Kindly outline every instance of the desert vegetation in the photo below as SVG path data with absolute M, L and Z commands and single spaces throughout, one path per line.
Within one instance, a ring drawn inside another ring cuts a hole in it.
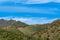
M 41 24 L 29 25 L 25 23 L 18 21 L 12 20 L 8 20 L 0 19 L 0 40 L 60 40 L 60 20 L 59 19 L 52 22 L 53 23 Z

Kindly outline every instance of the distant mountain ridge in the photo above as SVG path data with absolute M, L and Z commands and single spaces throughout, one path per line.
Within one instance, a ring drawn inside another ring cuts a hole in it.
M 0 27 L 11 26 L 15 26 L 20 25 L 20 27 L 23 27 L 29 25 L 22 22 L 13 20 L 8 20 L 0 19 Z

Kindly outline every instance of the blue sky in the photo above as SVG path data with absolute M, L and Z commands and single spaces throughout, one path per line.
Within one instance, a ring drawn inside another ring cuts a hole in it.
M 24 22 L 28 24 L 40 24 L 49 23 L 55 20 L 60 19 L 60 0 L 0 0 L 0 19 L 4 19 L 9 20 L 11 19 Z

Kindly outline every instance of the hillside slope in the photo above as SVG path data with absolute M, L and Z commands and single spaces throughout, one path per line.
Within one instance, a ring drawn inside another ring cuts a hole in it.
M 0 27 L 0 40 L 60 40 L 60 20 L 56 20 L 51 23 L 47 24 L 41 24 L 29 25 L 19 21 L 13 21 L 15 22 L 11 21 L 13 22 L 9 21 L 12 23 L 7 26 L 4 25 L 4 21 L 2 20 L 1 19 L 0 24 L 3 22 L 4 27 Z M 6 21 L 7 21 L 7 20 L 6 19 Z M 2 22 L 1 23 L 1 21 L 2 21 Z

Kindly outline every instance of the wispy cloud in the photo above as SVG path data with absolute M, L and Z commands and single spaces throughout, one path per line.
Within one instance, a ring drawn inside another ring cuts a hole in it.
M 11 19 L 18 21 L 21 21 L 28 24 L 40 24 L 51 23 L 53 21 L 59 19 L 57 18 L 50 19 L 45 17 L 37 18 L 30 17 L 30 18 L 18 17 L 0 17 L 0 19 L 10 20 Z
M 49 14 L 53 14 L 58 13 L 56 12 L 60 9 L 56 8 L 36 8 L 24 7 L 23 6 L 19 7 L 9 6 L 0 6 L 0 12 L 20 12 L 33 13 L 42 13 Z
M 55 2 L 60 3 L 60 0 L 29 0 L 25 3 L 28 4 L 40 4 L 44 3 Z
M 25 4 L 38 4 L 51 2 L 59 2 L 60 4 L 60 0 L 0 0 L 0 2 L 12 1 L 12 2 Z
M 51 0 L 29 0 L 25 3 L 28 4 L 35 4 L 46 3 L 53 1 Z
M 0 0 L 0 2 L 11 2 L 20 3 L 24 3 L 28 0 Z
M 54 0 L 52 1 L 60 3 L 60 0 Z

